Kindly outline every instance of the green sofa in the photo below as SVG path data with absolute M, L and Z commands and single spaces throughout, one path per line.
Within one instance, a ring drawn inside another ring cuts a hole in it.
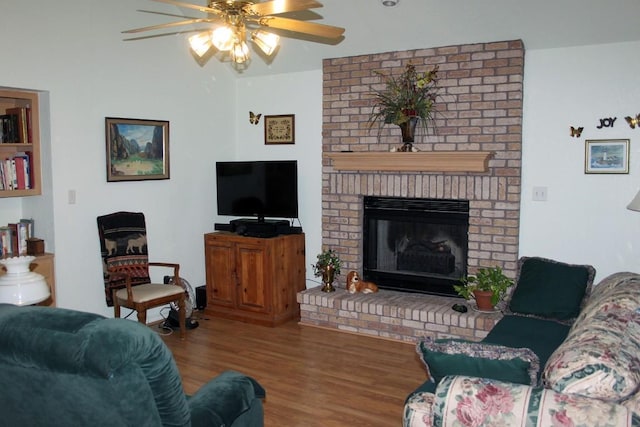
M 232 371 L 227 371 L 207 383 L 194 396 L 185 396 L 180 376 L 171 353 L 158 335 L 146 326 L 129 320 L 105 318 L 95 314 L 63 309 L 36 306 L 20 307 L 0 303 L 0 402 L 1 407 L 0 426 L 225 426 L 230 427 L 263 426 L 263 406 L 264 390 L 254 379 Z
M 542 258 L 523 258 L 519 262 L 516 288 L 503 309 L 504 316 L 480 343 L 455 339 L 437 340 L 426 338 L 418 343 L 416 348 L 431 378 L 408 396 L 403 416 L 403 427 L 502 425 L 507 426 L 640 426 L 640 275 L 632 273 L 617 273 L 605 278 L 596 286 L 591 287 L 595 271 L 592 267 L 565 264 Z

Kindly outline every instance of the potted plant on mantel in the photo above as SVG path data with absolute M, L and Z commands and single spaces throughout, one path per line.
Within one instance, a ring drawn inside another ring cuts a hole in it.
M 476 302 L 477 309 L 480 311 L 493 311 L 495 306 L 504 298 L 508 289 L 515 283 L 504 274 L 500 267 L 494 266 L 495 267 L 480 268 L 475 275 L 470 275 L 461 279 L 462 285 L 454 285 L 454 288 L 458 294 L 467 300 L 474 298 Z
M 324 292 L 331 292 L 335 291 L 335 287 L 332 285 L 335 278 L 335 275 L 340 274 L 341 261 L 337 253 L 331 249 L 327 249 L 317 255 L 317 259 L 316 263 L 312 265 L 313 270 L 316 277 L 322 276 L 323 287 L 320 289 Z
M 374 72 L 384 78 L 386 87 L 382 90 L 374 90 L 375 104 L 369 120 L 371 126 L 377 121 L 381 128 L 384 124 L 394 124 L 400 127 L 402 134 L 403 145 L 399 151 L 414 151 L 412 145 L 414 138 L 416 125 L 419 120 L 426 131 L 434 118 L 434 104 L 437 96 L 438 88 L 437 65 L 425 73 L 418 73 L 415 66 L 409 62 L 399 77 L 388 76 L 378 71 Z

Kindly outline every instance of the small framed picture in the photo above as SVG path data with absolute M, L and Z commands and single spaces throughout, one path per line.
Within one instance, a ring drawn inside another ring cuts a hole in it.
M 106 133 L 106 166 L 108 182 L 170 179 L 169 165 L 169 121 L 131 119 L 107 117 L 105 121 Z
M 585 140 L 585 173 L 590 174 L 627 174 L 629 171 L 629 156 L 630 144 L 628 139 L 614 139 L 610 140 Z
M 264 124 L 265 132 L 265 144 L 295 144 L 295 115 L 291 114 L 289 115 L 275 115 L 265 116 Z

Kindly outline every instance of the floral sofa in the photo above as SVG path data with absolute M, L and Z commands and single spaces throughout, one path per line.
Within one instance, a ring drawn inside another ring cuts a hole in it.
M 478 343 L 459 340 L 421 340 L 416 348 L 427 369 L 430 379 L 407 397 L 403 417 L 403 426 L 640 426 L 640 275 L 633 273 L 617 273 L 605 278 L 596 286 L 591 286 L 595 271 L 590 266 L 574 266 L 540 258 L 522 258 L 519 263 L 516 287 L 505 309 L 505 314 L 483 341 Z M 537 287 L 547 303 L 557 306 L 550 311 L 532 299 L 532 289 Z M 567 311 L 558 310 L 558 305 L 571 299 L 572 303 L 564 306 Z M 548 292 L 555 288 L 563 295 L 561 299 Z M 567 285 L 574 288 L 573 293 L 560 290 Z

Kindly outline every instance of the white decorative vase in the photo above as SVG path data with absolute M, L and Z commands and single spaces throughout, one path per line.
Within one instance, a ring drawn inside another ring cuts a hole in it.
M 31 305 L 46 300 L 50 295 L 50 290 L 43 276 L 37 273 L 30 271 L 30 265 L 36 258 L 33 256 L 21 256 L 9 258 L 0 259 L 0 264 L 4 266 L 7 270 L 6 274 L 0 276 L 0 302 L 5 303 L 9 303 L 21 306 L 24 305 Z

